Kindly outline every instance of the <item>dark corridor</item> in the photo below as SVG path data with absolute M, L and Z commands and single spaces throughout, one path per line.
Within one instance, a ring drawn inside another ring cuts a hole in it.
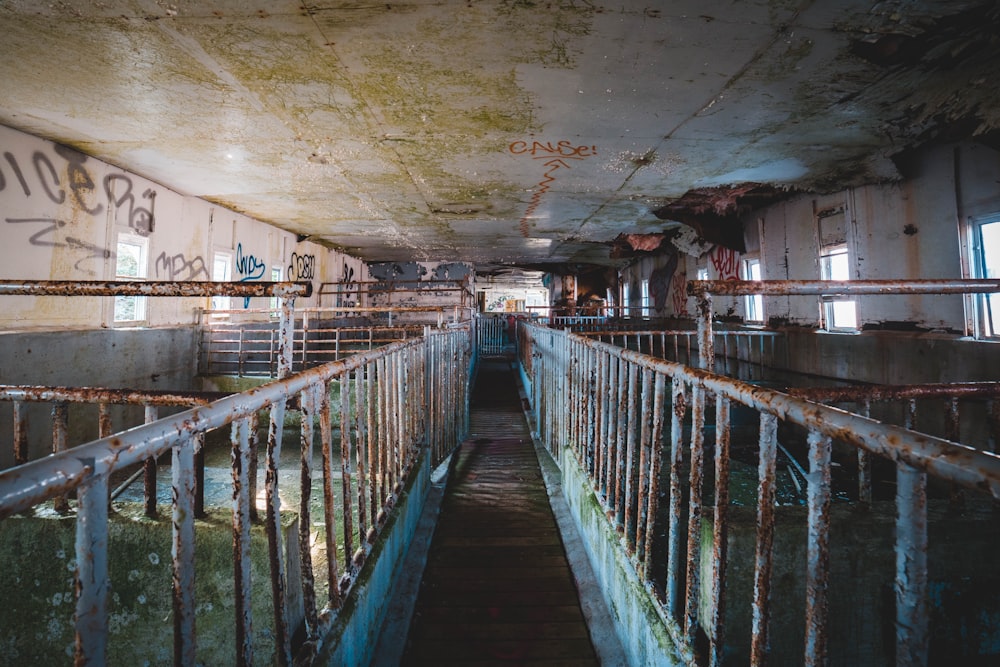
M 577 587 L 569 567 L 516 388 L 514 372 L 506 361 L 487 361 L 480 368 L 472 399 L 470 435 L 457 451 L 430 549 L 403 657 L 403 665 L 579 665 L 598 664 L 580 606 Z

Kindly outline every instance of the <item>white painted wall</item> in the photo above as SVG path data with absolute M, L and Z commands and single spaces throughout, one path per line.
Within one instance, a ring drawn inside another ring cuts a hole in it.
M 119 233 L 131 233 L 148 240 L 147 278 L 151 280 L 211 280 L 214 252 L 224 252 L 232 256 L 232 280 L 271 280 L 271 268 L 280 268 L 284 280 L 312 280 L 317 293 L 322 282 L 340 281 L 346 274 L 365 275 L 362 261 L 307 241 L 299 243 L 293 234 L 194 197 L 186 196 L 80 153 L 0 125 L 0 280 L 114 280 L 116 241 Z M 7 329 L 66 327 L 96 328 L 113 326 L 113 298 L 4 297 L 0 311 L 0 327 Z M 194 323 L 196 308 L 209 306 L 209 299 L 149 299 L 147 326 L 168 326 Z M 296 302 L 297 307 L 322 305 L 318 294 Z M 267 308 L 267 298 L 256 298 L 247 305 L 251 308 Z M 233 307 L 243 308 L 243 299 L 233 301 Z

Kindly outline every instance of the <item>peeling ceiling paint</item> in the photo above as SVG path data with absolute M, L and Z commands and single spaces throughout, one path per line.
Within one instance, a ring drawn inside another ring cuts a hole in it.
M 706 238 L 738 248 L 743 242 L 734 212 L 791 191 L 822 191 L 900 178 L 893 158 L 923 142 L 977 137 L 993 142 L 999 123 L 1000 10 L 989 0 L 783 1 L 680 0 L 655 7 L 631 0 L 608 4 L 571 0 L 412 0 L 396 3 L 266 1 L 102 0 L 42 3 L 14 0 L 0 4 L 0 122 L 77 148 L 183 192 L 208 199 L 370 261 L 467 261 L 484 267 L 614 263 L 613 242 L 623 234 L 656 235 L 689 224 Z

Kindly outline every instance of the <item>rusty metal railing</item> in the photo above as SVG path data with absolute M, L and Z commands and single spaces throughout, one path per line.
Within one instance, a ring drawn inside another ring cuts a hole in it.
M 557 457 L 567 446 L 591 479 L 596 496 L 622 538 L 623 547 L 658 605 L 669 633 L 690 664 L 721 665 L 726 639 L 726 608 L 751 608 L 750 664 L 763 665 L 769 653 L 772 606 L 801 605 L 805 624 L 804 664 L 827 664 L 832 443 L 839 442 L 893 462 L 897 466 L 896 577 L 896 654 L 906 665 L 926 662 L 928 640 L 926 475 L 1000 498 L 1000 458 L 992 454 L 699 369 L 659 359 L 569 333 L 525 325 L 521 346 L 530 388 L 531 409 L 538 438 Z M 807 505 L 806 601 L 773 598 L 777 432 L 781 423 L 805 429 L 809 463 Z M 752 598 L 733 599 L 727 586 L 726 564 L 729 533 L 730 415 L 734 407 L 748 408 L 758 414 L 757 439 L 758 458 L 757 521 Z M 712 519 L 706 517 L 706 411 L 715 400 L 714 482 Z M 666 532 L 666 574 L 660 590 L 651 565 L 662 556 L 653 550 L 657 530 Z M 709 581 L 702 581 L 702 528 L 711 523 Z M 705 653 L 696 649 L 700 635 L 708 638 Z M 661 495 L 661 471 L 670 487 Z
M 239 377 L 276 377 L 279 339 L 277 327 L 271 322 L 241 323 L 208 322 L 202 326 L 198 365 L 199 375 L 227 375 Z M 388 343 L 422 336 L 425 327 L 421 325 L 379 326 L 323 326 L 304 318 L 293 324 L 292 370 L 302 370 L 333 361 L 338 361 L 361 351 L 369 351 Z
M 107 437 L 117 430 L 113 425 L 111 405 L 143 406 L 145 423 L 156 421 L 161 407 L 184 407 L 205 406 L 227 394 L 216 392 L 178 392 L 154 390 L 117 389 L 90 387 L 53 387 L 0 385 L 0 402 L 11 402 L 13 421 L 13 461 L 16 466 L 29 461 L 28 424 L 28 404 L 51 404 L 52 441 L 49 453 L 57 454 L 72 447 L 68 436 L 70 428 L 68 405 L 73 404 L 95 405 L 97 409 L 97 433 L 99 438 Z M 145 514 L 151 517 L 156 517 L 157 461 L 151 457 L 145 461 L 140 469 L 111 491 L 110 498 L 113 500 L 135 481 L 140 473 L 143 477 Z M 204 439 L 200 436 L 195 439 L 195 514 L 200 517 L 204 515 Z M 61 512 L 68 510 L 69 504 L 63 496 L 55 499 L 56 509 Z
M 76 491 L 76 575 L 75 652 L 77 664 L 104 664 L 108 637 L 108 485 L 111 474 L 167 452 L 172 452 L 172 517 L 174 664 L 195 665 L 194 510 L 194 454 L 198 437 L 216 429 L 231 426 L 236 662 L 242 666 L 254 663 L 250 603 L 251 451 L 258 412 L 268 409 L 270 419 L 266 446 L 265 515 L 274 621 L 275 663 L 286 665 L 319 651 L 375 540 L 391 512 L 422 447 L 429 446 L 436 462 L 463 436 L 468 424 L 468 367 L 471 345 L 470 329 L 466 326 L 387 346 L 280 379 L 247 392 L 231 396 L 0 472 L 0 520 Z M 279 464 L 286 411 L 292 399 L 298 402 L 300 441 L 298 532 L 301 612 L 302 626 L 293 628 L 280 517 Z M 321 450 L 323 519 L 318 530 L 311 517 L 313 440 L 317 423 Z M 317 577 L 312 564 L 312 539 L 324 540 L 329 557 Z M 340 415 L 331 410 L 330 387 L 339 386 Z M 339 488 L 342 511 L 334 512 L 334 494 Z M 318 592 L 325 580 L 326 600 L 317 602 Z M 300 630 L 304 639 L 293 647 L 292 637 Z M 339 455 L 333 434 L 339 422 Z
M 698 332 L 693 329 L 640 329 L 632 330 L 610 328 L 606 330 L 573 331 L 590 338 L 647 354 L 654 357 L 696 366 L 698 355 Z M 751 330 L 713 330 L 716 367 L 719 372 L 729 375 L 734 364 L 742 362 L 763 366 L 773 366 L 776 358 L 776 340 L 782 336 L 781 332 L 755 329 Z

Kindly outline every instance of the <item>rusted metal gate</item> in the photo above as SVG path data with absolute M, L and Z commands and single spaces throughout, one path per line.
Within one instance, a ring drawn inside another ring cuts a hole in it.
M 171 451 L 172 455 L 172 518 L 174 665 L 195 665 L 194 527 L 196 490 L 194 457 L 200 438 L 211 431 L 229 426 L 232 451 L 235 628 L 237 663 L 251 665 L 255 655 L 250 633 L 250 528 L 253 514 L 251 472 L 258 413 L 267 408 L 270 418 L 266 447 L 265 524 L 268 541 L 277 663 L 293 663 L 292 635 L 299 629 L 291 626 L 280 523 L 279 462 L 285 413 L 293 406 L 300 413 L 301 455 L 299 480 L 302 501 L 298 509 L 298 532 L 304 641 L 296 644 L 295 656 L 305 659 L 319 650 L 393 508 L 421 450 L 429 446 L 433 463 L 439 462 L 460 441 L 468 427 L 468 387 L 472 350 L 469 324 L 387 346 L 290 376 L 291 344 L 282 345 L 279 367 L 282 378 L 242 394 L 236 394 L 0 472 L 0 520 L 76 492 L 76 580 L 75 647 L 76 664 L 104 664 L 108 633 L 108 499 L 110 475 Z M 263 296 L 278 293 L 284 297 L 282 341 L 289 341 L 293 294 L 304 293 L 301 285 L 193 283 L 156 286 L 146 283 L 85 285 L 19 284 L 14 292 L 7 282 L 0 293 L 81 293 L 89 295 L 214 295 Z M 314 573 L 310 545 L 314 523 L 310 516 L 314 423 L 320 430 L 322 468 L 323 526 L 328 554 L 338 553 L 337 536 L 342 534 L 344 561 L 330 556 L 324 572 Z M 339 416 L 331 411 L 329 386 L 338 383 L 341 397 Z M 343 512 L 334 513 L 334 489 L 341 488 Z M 326 599 L 319 603 L 317 580 L 326 582 Z M 333 432 L 339 420 L 339 456 Z M 335 484 L 338 460 L 341 480 Z
M 476 333 L 476 345 L 478 356 L 487 358 L 503 356 L 506 346 L 512 342 L 508 335 L 508 327 L 506 317 L 502 315 L 478 314 L 475 319 Z

